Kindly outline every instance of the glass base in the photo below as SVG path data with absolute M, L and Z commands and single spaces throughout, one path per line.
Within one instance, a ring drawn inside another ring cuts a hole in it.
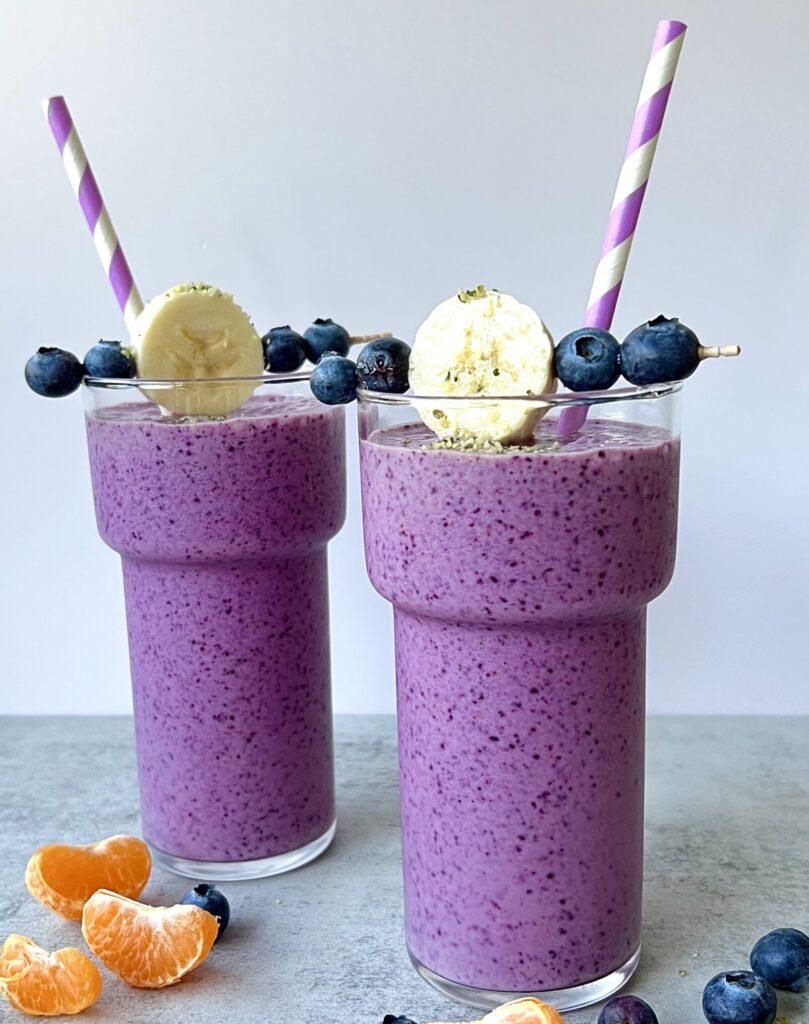
M 256 879 L 288 872 L 304 865 L 320 856 L 330 845 L 335 835 L 337 824 L 335 820 L 322 835 L 306 845 L 294 850 L 270 857 L 246 861 L 217 862 L 196 860 L 177 857 L 166 853 L 148 843 L 155 865 L 181 876 L 202 881 L 227 881 Z
M 489 990 L 471 987 L 441 977 L 419 962 L 415 956 L 408 950 L 411 962 L 420 976 L 441 993 L 459 1002 L 475 1008 L 491 1010 L 509 1001 L 527 997 L 536 997 L 560 1011 L 571 1011 L 597 1003 L 614 994 L 628 981 L 638 966 L 640 955 L 640 945 L 630 959 L 615 971 L 602 978 L 569 988 L 541 991 L 513 992 Z

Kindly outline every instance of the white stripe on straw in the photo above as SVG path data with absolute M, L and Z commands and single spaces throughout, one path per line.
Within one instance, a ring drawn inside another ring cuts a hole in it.
M 600 296 L 608 292 L 622 280 L 628 256 L 634 236 L 634 232 L 625 241 L 605 255 L 598 263 L 588 305 Z
M 646 70 L 642 84 L 637 105 L 639 107 L 658 91 L 662 85 L 673 81 L 684 40 L 684 33 L 682 33 L 660 49 L 651 57 Z
M 611 209 L 615 208 L 619 203 L 633 193 L 642 183 L 648 179 L 660 135 L 656 135 L 633 152 L 626 160 L 621 168 Z

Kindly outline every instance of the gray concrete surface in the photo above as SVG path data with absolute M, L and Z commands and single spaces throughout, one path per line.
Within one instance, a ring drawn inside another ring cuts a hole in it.
M 477 1014 L 447 1002 L 412 972 L 403 945 L 394 725 L 391 717 L 337 717 L 339 832 L 332 849 L 317 862 L 289 875 L 259 882 L 228 884 L 234 917 L 226 939 L 203 966 L 178 986 L 157 992 L 131 990 L 106 972 L 101 1001 L 81 1019 L 113 1024 L 378 1024 L 384 1012 L 407 1012 L 417 1021 L 473 1019 Z M 631 989 L 654 1003 L 662 1024 L 695 1024 L 701 1019 L 700 996 L 704 980 L 720 969 L 746 967 L 748 949 L 762 932 L 781 925 L 809 928 L 809 718 L 672 718 L 650 720 L 647 801 L 647 839 L 644 955 Z M 82 942 L 77 924 L 54 917 L 28 896 L 22 877 L 32 849 L 48 841 L 84 842 L 116 832 L 139 831 L 131 720 L 124 718 L 0 718 L 0 937 L 17 930 L 50 948 Z M 143 896 L 150 903 L 174 903 L 187 888 L 183 880 L 156 871 Z M 809 1020 L 807 996 L 783 996 L 778 1011 L 794 1024 Z M 568 1015 L 573 1024 L 596 1021 L 594 1009 Z M 17 1019 L 17 1014 L 0 1001 L 0 1021 Z

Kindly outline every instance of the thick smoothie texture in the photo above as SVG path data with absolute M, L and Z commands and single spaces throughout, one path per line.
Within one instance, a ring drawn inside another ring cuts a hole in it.
M 161 417 L 156 405 L 126 404 L 88 414 L 87 429 L 97 521 L 102 538 L 122 556 L 127 613 L 144 836 L 155 848 L 174 857 L 221 862 L 257 860 L 296 850 L 323 835 L 334 821 L 334 800 L 327 591 L 327 542 L 341 527 L 345 509 L 344 416 L 304 396 L 257 396 L 226 420 L 194 421 Z
M 555 444 L 548 424 L 546 451 L 489 454 L 425 448 L 430 436 L 417 426 L 378 431 L 360 442 L 366 558 L 374 587 L 394 604 L 407 943 L 413 956 L 434 973 L 457 984 L 501 992 L 542 991 L 571 987 L 606 976 L 628 961 L 639 945 L 642 883 L 645 677 L 645 604 L 664 589 L 674 569 L 680 443 L 663 429 L 591 420 L 577 439 Z

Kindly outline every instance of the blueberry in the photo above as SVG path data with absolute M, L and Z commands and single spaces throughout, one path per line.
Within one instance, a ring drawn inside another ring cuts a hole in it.
M 662 315 L 634 329 L 626 338 L 621 347 L 621 371 L 626 379 L 637 386 L 681 380 L 691 375 L 700 363 L 700 344 L 696 334 L 675 318 L 668 319 Z
M 401 394 L 409 389 L 408 373 L 411 348 L 406 343 L 394 338 L 382 338 L 369 343 L 362 350 L 357 361 L 357 371 L 360 386 L 373 391 Z
M 317 400 L 329 405 L 344 404 L 352 401 L 356 398 L 357 380 L 357 368 L 353 361 L 339 354 L 326 353 L 313 369 L 310 376 L 310 387 Z
M 219 929 L 216 941 L 220 939 L 228 926 L 230 918 L 230 908 L 229 903 L 225 896 L 218 890 L 214 884 L 200 883 L 186 893 L 180 901 L 180 905 L 190 905 L 197 906 L 219 918 Z
M 609 389 L 620 377 L 620 347 L 616 339 L 606 331 L 595 328 L 583 328 L 567 334 L 557 345 L 555 354 L 556 374 L 561 382 L 570 390 L 576 392 Z
M 318 319 L 304 331 L 303 336 L 306 356 L 309 361 L 316 364 L 323 353 L 330 350 L 338 353 L 343 356 L 347 356 L 350 345 L 350 337 L 345 328 L 335 323 L 330 319 Z
M 809 935 L 792 928 L 780 928 L 770 932 L 757 941 L 750 955 L 750 964 L 756 974 L 764 978 L 774 987 L 795 992 L 800 992 L 809 985 Z
M 405 1015 L 386 1014 L 383 1019 L 382 1024 L 417 1024 L 413 1020 Z
M 643 999 L 632 995 L 622 995 L 609 1000 L 602 1008 L 598 1017 L 598 1024 L 658 1024 L 658 1020 L 654 1011 Z
M 45 397 L 63 397 L 75 391 L 80 385 L 84 375 L 84 368 L 75 355 L 62 349 L 51 347 L 40 347 L 37 351 L 27 362 L 25 368 L 25 378 L 29 387 L 38 394 Z
M 266 369 L 273 373 L 290 373 L 298 370 L 306 358 L 306 344 L 302 336 L 292 329 L 289 325 L 275 327 L 262 337 Z
M 774 989 L 764 978 L 747 971 L 734 971 L 718 973 L 706 984 L 702 998 L 702 1007 L 704 1015 L 710 1024 L 772 1024 L 776 1016 L 777 998 Z
M 135 361 L 129 350 L 124 348 L 120 342 L 102 339 L 87 352 L 84 359 L 84 365 L 87 376 L 99 378 L 134 378 L 136 374 L 136 366 Z

